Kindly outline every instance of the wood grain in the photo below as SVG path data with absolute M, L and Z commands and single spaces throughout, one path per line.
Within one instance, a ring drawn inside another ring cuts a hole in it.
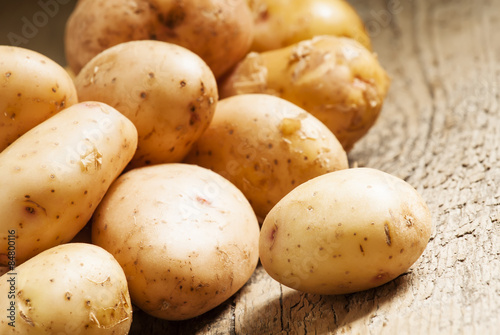
M 350 154 L 350 163 L 380 169 L 402 178 L 417 188 L 429 204 L 435 225 L 431 240 L 424 254 L 408 272 L 382 287 L 350 295 L 322 296 L 299 293 L 274 282 L 260 266 L 247 285 L 230 300 L 218 308 L 193 320 L 174 322 L 155 320 L 137 310 L 131 334 L 423 334 L 498 334 L 500 327 L 500 160 L 500 115 L 499 111 L 500 39 L 494 35 L 500 30 L 500 1 L 431 1 L 379 1 L 352 1 L 367 24 L 380 60 L 392 77 L 392 86 L 381 115 L 376 125 Z

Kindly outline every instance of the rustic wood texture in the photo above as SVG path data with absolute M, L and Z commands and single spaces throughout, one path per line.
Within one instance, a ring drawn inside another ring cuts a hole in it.
M 375 51 L 392 78 L 392 86 L 381 115 L 376 125 L 349 155 L 351 163 L 380 169 L 402 178 L 417 188 L 429 205 L 435 226 L 429 245 L 422 256 L 408 272 L 382 287 L 354 294 L 338 296 L 322 296 L 298 293 L 273 281 L 260 266 L 247 285 L 228 302 L 203 316 L 183 322 L 171 322 L 156 320 L 138 311 L 130 334 L 427 334 L 498 334 L 500 330 L 500 117 L 499 109 L 500 39 L 494 35 L 500 30 L 500 1 L 456 1 L 434 0 L 368 1 L 352 1 L 364 19 L 372 36 Z

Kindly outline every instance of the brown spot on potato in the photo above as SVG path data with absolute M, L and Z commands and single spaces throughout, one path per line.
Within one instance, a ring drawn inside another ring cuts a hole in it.
M 198 197 L 197 195 L 196 200 L 203 205 L 209 205 L 212 203 L 206 199 L 199 196 Z
M 65 295 L 65 299 L 69 301 L 70 299 L 71 301 L 72 294 L 70 292 L 66 292 Z
M 141 98 L 144 99 L 148 96 L 147 95 L 146 92 L 141 92 L 140 95 Z
M 195 123 L 200 121 L 200 117 L 198 113 L 196 111 L 196 107 L 193 105 L 191 105 L 189 109 L 190 109 L 190 118 L 189 123 L 190 125 L 194 125 Z
M 384 232 L 386 236 L 386 242 L 388 246 L 391 246 L 391 239 L 389 227 L 387 223 L 385 223 L 384 226 Z
M 389 278 L 389 273 L 385 272 L 380 272 L 379 274 L 372 278 L 372 281 L 378 282 L 385 281 Z
M 8 79 L 11 75 L 11 72 L 6 72 L 5 75 Z
M 364 256 L 364 250 L 361 244 L 359 246 L 361 253 L 363 253 Z
M 174 29 L 183 23 L 184 20 L 186 15 L 182 7 L 178 6 L 172 9 L 164 15 L 161 13 L 158 14 L 158 19 L 160 23 L 164 24 L 167 28 L 172 29 Z
M 182 88 L 186 86 L 186 81 L 185 80 L 181 80 L 180 83 L 180 87 Z

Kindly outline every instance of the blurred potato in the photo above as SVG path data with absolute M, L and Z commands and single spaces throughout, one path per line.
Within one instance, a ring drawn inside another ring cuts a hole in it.
M 239 94 L 254 93 L 265 93 L 283 98 L 301 107 L 322 121 L 336 136 L 346 151 L 350 151 L 355 142 L 365 135 L 375 122 L 379 114 L 390 83 L 389 77 L 379 63 L 375 55 L 353 39 L 323 35 L 285 48 L 260 53 L 250 52 L 220 85 L 220 94 L 222 98 Z
M 254 16 L 255 34 L 251 50 L 261 52 L 282 48 L 319 35 L 330 35 L 347 37 L 355 39 L 367 48 L 371 50 L 371 42 L 360 17 L 348 2 L 341 0 L 247 0 Z
M 184 47 L 199 55 L 208 65 L 218 78 L 248 53 L 253 37 L 253 21 L 251 12 L 245 0 L 138 0 L 134 1 L 122 0 L 86 0 L 79 2 L 67 22 L 65 41 L 66 58 L 72 70 L 77 74 L 85 64 L 102 51 L 120 43 L 136 40 L 155 40 L 173 43 Z

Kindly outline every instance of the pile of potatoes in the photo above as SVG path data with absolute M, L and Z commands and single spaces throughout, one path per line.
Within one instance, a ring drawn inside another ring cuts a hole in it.
M 347 154 L 375 123 L 389 87 L 389 78 L 372 51 L 370 40 L 357 13 L 344 0 L 136 0 L 80 0 L 67 23 L 65 46 L 69 67 L 68 71 L 41 54 L 17 47 L 0 46 L 0 187 L 0 266 L 4 275 L 0 278 L 1 310 L 13 311 L 12 319 L 0 318 L 0 333 L 19 334 L 57 333 L 127 334 L 132 323 L 132 303 L 150 315 L 167 320 L 191 319 L 221 304 L 239 290 L 252 275 L 259 261 L 272 278 L 294 289 L 317 294 L 344 294 L 380 286 L 405 272 L 424 251 L 431 233 L 431 216 L 424 201 L 412 186 L 393 176 L 371 168 L 349 168 Z

